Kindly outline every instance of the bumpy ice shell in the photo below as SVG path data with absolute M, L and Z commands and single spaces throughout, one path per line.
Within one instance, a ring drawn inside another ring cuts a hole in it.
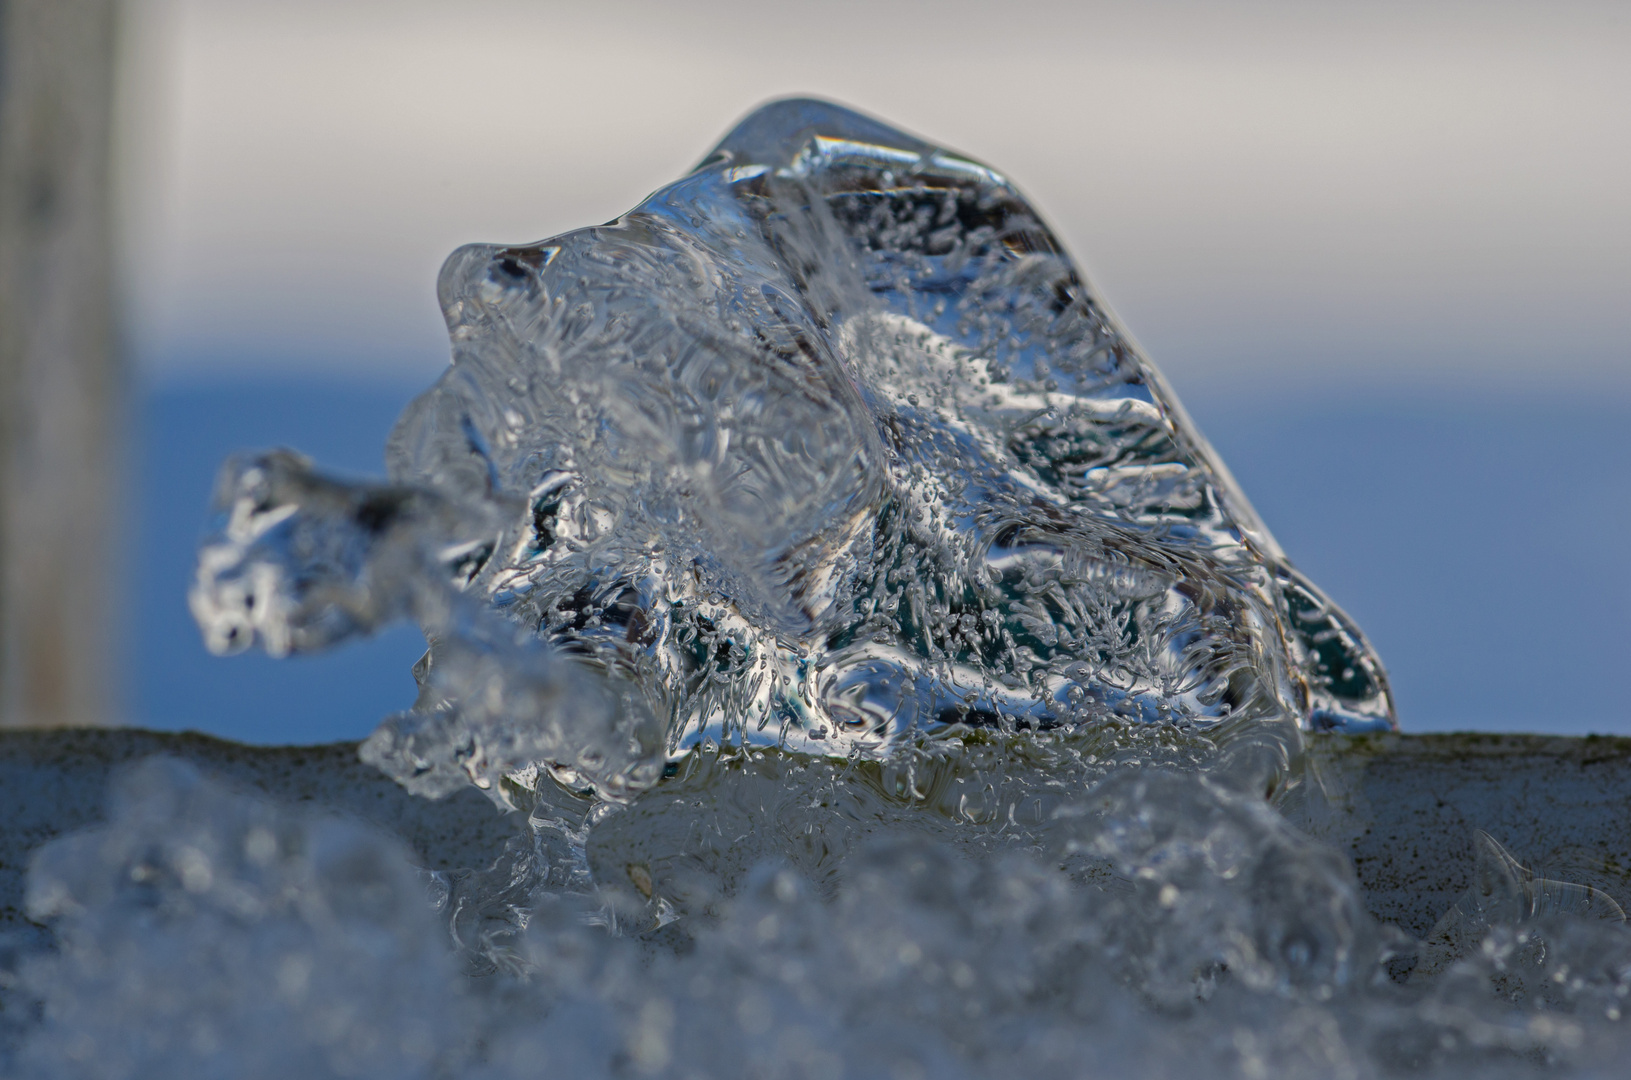
M 877 756 L 906 741 L 974 728 L 1048 729 L 1109 722 L 1157 722 L 1296 744 L 1298 729 L 1372 730 L 1397 726 L 1383 667 L 1354 623 L 1291 565 L 1157 372 L 1119 328 L 1034 210 L 1001 173 L 832 104 L 794 99 L 761 107 L 695 169 L 614 222 L 525 246 L 467 245 L 448 258 L 438 285 L 453 344 L 453 365 L 400 419 L 388 446 L 392 488 L 335 485 L 289 455 L 239 461 L 222 481 L 228 525 L 203 555 L 193 608 L 218 649 L 261 639 L 277 651 L 315 647 L 404 613 L 420 619 L 430 639 L 417 709 L 390 721 L 370 744 L 376 760 L 428 791 L 536 765 L 617 798 L 655 782 L 659 760 L 704 743 L 759 743 L 824 754 Z

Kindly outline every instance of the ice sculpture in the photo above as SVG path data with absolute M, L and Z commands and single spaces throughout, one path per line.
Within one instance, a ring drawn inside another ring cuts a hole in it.
M 789 99 L 753 112 L 695 169 L 614 222 L 527 246 L 467 245 L 448 259 L 437 286 L 453 342 L 453 365 L 400 419 L 388 445 L 392 487 L 341 486 L 289 454 L 237 462 L 223 478 L 224 529 L 203 551 L 192 606 L 213 649 L 307 650 L 404 615 L 419 619 L 430 641 L 415 710 L 389 720 L 364 751 L 414 789 L 434 795 L 469 777 L 486 786 L 536 766 L 574 788 L 621 800 L 655 783 L 664 762 L 700 745 L 757 744 L 822 755 L 881 757 L 912 741 L 985 728 L 1030 732 L 1149 722 L 1294 750 L 1300 729 L 1374 730 L 1395 724 L 1383 667 L 1352 622 L 1292 567 L 1152 365 L 1138 354 L 1017 188 L 992 169 L 831 104 Z

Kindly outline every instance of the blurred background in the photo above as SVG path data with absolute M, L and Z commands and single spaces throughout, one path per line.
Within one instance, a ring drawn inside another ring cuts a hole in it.
M 336 470 L 381 473 L 383 440 L 398 410 L 446 364 L 447 346 L 432 288 L 441 259 L 461 242 L 522 242 L 613 218 L 692 165 L 739 116 L 767 98 L 794 93 L 830 97 L 994 164 L 1028 191 L 1219 450 L 1292 558 L 1360 621 L 1391 670 L 1405 729 L 1631 733 L 1624 672 L 1631 574 L 1631 8 L 1623 3 L 1362 3 L 771 2 L 415 3 L 408 0 L 129 0 L 118 7 L 110 133 L 116 304 L 128 408 L 102 526 L 120 561 L 101 613 L 116 640 L 109 714 L 117 721 L 273 743 L 355 738 L 410 701 L 420 635 L 409 627 L 317 658 L 207 657 L 184 603 L 214 470 L 233 449 L 290 444 Z

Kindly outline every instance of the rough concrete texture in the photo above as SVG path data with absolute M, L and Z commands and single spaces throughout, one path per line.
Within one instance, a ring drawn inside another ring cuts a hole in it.
M 1421 937 L 1471 882 L 1474 830 L 1486 830 L 1527 866 L 1545 876 L 1595 885 L 1631 908 L 1631 739 L 1458 734 L 1418 736 L 1318 737 L 1310 744 L 1309 773 L 1283 809 L 1299 826 L 1351 853 L 1369 906 L 1378 917 Z M 503 816 L 473 788 L 436 803 L 414 797 L 356 757 L 356 744 L 269 748 L 244 746 L 194 734 L 168 734 L 127 729 L 0 732 L 0 932 L 25 925 L 20 907 L 29 854 L 52 836 L 100 821 L 109 773 L 119 765 L 162 752 L 191 761 L 206 771 L 284 800 L 359 818 L 402 838 L 428 868 L 443 869 L 489 866 L 521 824 L 519 815 Z
M 1460 733 L 1443 735 L 1389 735 L 1317 738 L 1311 743 L 1309 797 L 1286 809 L 1307 830 L 1351 854 L 1371 912 L 1421 937 L 1472 882 L 1475 830 L 1484 830 L 1537 875 L 1598 886 L 1625 907 L 1631 899 L 1631 738 L 1578 738 Z

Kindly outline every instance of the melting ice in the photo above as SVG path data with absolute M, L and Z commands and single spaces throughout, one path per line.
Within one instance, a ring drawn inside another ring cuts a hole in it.
M 455 352 L 448 372 L 400 418 L 389 442 L 390 486 L 337 485 L 289 454 L 242 460 L 221 481 L 226 528 L 203 553 L 192 605 L 214 649 L 307 650 L 409 615 L 430 638 L 418 707 L 380 730 L 366 752 L 409 785 L 433 795 L 467 775 L 486 785 L 538 763 L 606 798 L 623 799 L 655 782 L 663 763 L 705 743 L 884 758 L 904 744 L 966 730 L 1062 731 L 1130 721 L 1251 738 L 1290 754 L 1299 728 L 1365 730 L 1394 723 L 1383 668 L 1353 623 L 1292 567 L 1154 369 L 1110 319 L 1049 231 L 1008 180 L 991 169 L 830 105 L 783 101 L 751 115 L 692 172 L 613 223 L 522 247 L 465 246 L 448 259 L 438 285 Z
M 55 926 L 60 948 L 25 965 L 20 985 L 42 1011 L 16 1056 L 38 1075 L 637 1076 L 1344 1076 L 1606 1070 L 1628 1049 L 1619 1024 L 1631 983 L 1631 944 L 1615 901 L 1590 887 L 1537 879 L 1486 840 L 1477 884 L 1422 943 L 1368 916 L 1346 860 L 1296 830 L 1281 810 L 1320 797 L 1299 763 L 1304 732 L 1381 730 L 1395 724 L 1383 667 L 1352 622 L 1288 562 L 1216 456 L 1014 186 L 987 166 L 819 101 L 783 101 L 751 114 L 695 169 L 614 222 L 528 246 L 460 248 L 438 281 L 454 363 L 400 419 L 388 445 L 389 484 L 345 483 L 286 450 L 229 463 L 190 602 L 212 649 L 306 652 L 407 617 L 426 631 L 416 706 L 383 722 L 361 753 L 413 792 L 435 798 L 474 783 L 529 826 L 499 862 L 455 875 L 417 873 L 387 840 L 233 792 L 176 765 L 150 764 L 126 779 L 105 827 L 46 848 L 31 876 L 32 911 Z

